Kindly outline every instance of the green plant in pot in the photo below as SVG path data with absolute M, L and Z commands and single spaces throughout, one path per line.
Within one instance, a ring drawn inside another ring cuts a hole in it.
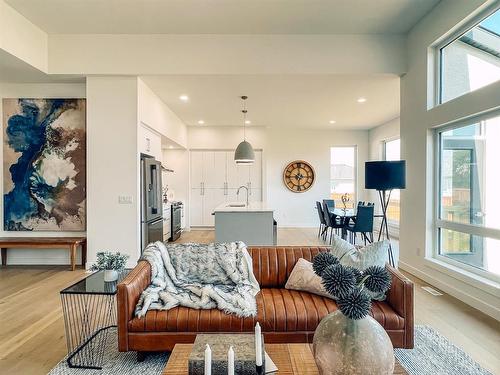
M 113 252 L 106 251 L 104 252 L 98 252 L 96 262 L 91 266 L 90 270 L 95 271 L 104 271 L 104 281 L 109 282 L 116 281 L 118 278 L 119 272 L 121 272 L 125 269 L 126 262 L 129 256 L 125 254 L 121 254 L 120 252 L 113 253 Z
M 326 316 L 320 323 L 315 332 L 313 342 L 313 351 L 316 363 L 321 374 L 392 374 L 394 369 L 394 356 L 392 343 L 384 328 L 374 319 L 369 314 L 373 295 L 387 292 L 391 284 L 391 277 L 385 268 L 377 266 L 372 266 L 362 271 L 352 267 L 341 265 L 339 259 L 329 253 L 320 253 L 314 258 L 313 265 L 315 273 L 322 278 L 322 282 L 327 292 L 336 299 L 338 310 Z

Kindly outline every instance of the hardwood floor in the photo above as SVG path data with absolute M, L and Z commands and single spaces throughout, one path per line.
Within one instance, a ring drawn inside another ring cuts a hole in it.
M 66 353 L 66 346 L 59 293 L 60 290 L 85 276 L 85 270 L 69 271 L 66 266 L 28 266 L 9 266 L 0 268 L 0 373 L 17 375 L 46 374 Z M 500 323 L 454 298 L 447 295 L 436 297 L 422 290 L 420 286 L 427 285 L 415 277 L 408 275 L 416 284 L 415 291 L 416 323 L 429 325 L 467 352 L 474 359 L 494 374 L 500 374 Z M 318 239 L 316 230 L 303 228 L 287 228 L 278 230 L 278 245 L 322 245 L 322 241 Z M 213 242 L 215 233 L 211 230 L 194 230 L 183 234 L 179 242 Z
M 85 276 L 85 270 L 69 271 L 67 266 L 28 266 L 9 266 L 0 268 L 0 374 L 46 374 L 66 353 L 66 344 L 59 291 Z

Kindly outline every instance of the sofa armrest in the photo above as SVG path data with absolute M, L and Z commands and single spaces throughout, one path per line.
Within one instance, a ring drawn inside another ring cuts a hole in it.
M 149 263 L 145 261 L 140 261 L 136 267 L 117 285 L 117 317 L 118 335 L 119 351 L 128 351 L 128 322 L 133 318 L 136 305 L 143 290 L 144 290 L 151 284 L 151 267 Z
M 404 318 L 405 323 L 404 344 L 404 348 L 413 348 L 414 344 L 414 283 L 402 274 L 396 269 L 388 265 L 386 267 L 392 278 L 392 282 L 391 287 L 387 294 L 387 302 L 400 316 Z

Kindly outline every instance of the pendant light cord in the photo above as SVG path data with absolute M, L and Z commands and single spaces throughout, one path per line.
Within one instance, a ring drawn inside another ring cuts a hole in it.
M 247 114 L 246 103 L 247 96 L 242 96 L 241 98 L 243 101 L 243 109 L 242 111 L 243 115 L 243 119 L 244 137 L 244 141 L 246 141 L 246 118 Z

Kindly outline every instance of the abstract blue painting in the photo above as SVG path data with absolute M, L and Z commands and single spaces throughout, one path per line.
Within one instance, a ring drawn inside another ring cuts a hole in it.
M 9 231 L 85 231 L 86 213 L 86 140 L 85 136 L 86 108 L 85 99 L 3 99 L 3 120 L 4 208 L 3 212 L 4 230 Z

